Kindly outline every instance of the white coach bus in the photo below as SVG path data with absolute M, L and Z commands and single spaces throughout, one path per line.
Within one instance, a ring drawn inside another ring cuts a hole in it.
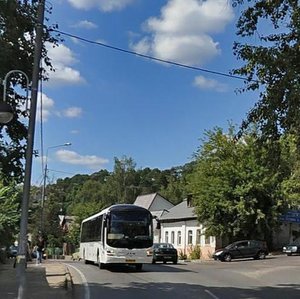
M 108 264 L 134 264 L 137 270 L 141 270 L 143 263 L 152 263 L 152 255 L 147 252 L 147 249 L 153 245 L 153 238 L 152 215 L 147 209 L 131 204 L 117 204 L 109 207 L 83 220 L 81 225 L 80 244 L 80 257 L 86 263 L 98 263 L 100 269 L 102 269 Z

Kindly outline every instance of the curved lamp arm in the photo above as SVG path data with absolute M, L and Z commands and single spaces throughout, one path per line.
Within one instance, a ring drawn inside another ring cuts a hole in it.
M 11 107 L 9 108 L 10 105 L 6 103 L 6 99 L 7 93 L 6 95 L 7 85 L 7 81 L 10 75 L 14 73 L 21 73 L 26 79 L 26 101 L 25 108 L 27 113 L 28 109 L 29 91 L 29 79 L 26 73 L 20 70 L 10 70 L 5 76 L 3 82 L 2 80 L 3 88 L 3 101 L 0 108 L 0 122 L 3 123 L 8 123 L 13 117 L 13 112 Z

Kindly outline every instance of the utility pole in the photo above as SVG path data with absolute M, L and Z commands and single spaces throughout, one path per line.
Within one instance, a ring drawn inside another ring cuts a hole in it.
M 54 149 L 55 148 L 68 146 L 73 145 L 69 142 L 66 142 L 66 143 L 58 145 L 48 147 L 46 152 L 45 163 L 45 167 L 43 173 L 43 182 L 42 189 L 41 208 L 41 219 L 40 228 L 42 235 L 44 232 L 44 207 L 46 196 L 46 190 L 48 171 L 48 153 L 50 149 Z
M 29 299 L 28 295 L 26 273 L 27 243 L 28 212 L 29 200 L 30 195 L 31 177 L 33 152 L 34 138 L 36 116 L 37 98 L 40 69 L 40 62 L 42 50 L 44 20 L 45 0 L 39 0 L 37 11 L 37 18 L 36 31 L 34 55 L 32 78 L 31 100 L 27 140 L 25 171 L 22 202 L 21 207 L 20 233 L 19 240 L 19 244 L 16 267 L 18 286 L 18 299 Z

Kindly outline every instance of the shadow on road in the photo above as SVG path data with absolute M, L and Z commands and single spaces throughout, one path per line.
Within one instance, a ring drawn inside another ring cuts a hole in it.
M 181 299 L 185 298 L 192 299 L 210 299 L 214 298 L 225 299 L 244 299 L 248 298 L 263 299 L 285 298 L 294 299 L 299 298 L 299 292 L 300 284 L 289 284 L 277 285 L 273 287 L 266 286 L 266 287 L 241 288 L 235 287 L 211 287 L 200 285 L 181 283 L 152 283 L 146 282 L 144 283 L 132 283 L 127 286 L 117 286 L 109 283 L 101 284 L 89 284 L 91 298 L 98 298 L 97 295 L 101 294 L 101 299 L 148 299 L 152 298 L 160 299 L 164 298 Z
M 172 267 L 172 264 L 165 264 L 161 263 L 163 264 L 159 264 L 151 265 L 152 264 L 143 265 L 143 267 L 141 271 L 136 270 L 135 266 L 133 265 L 116 265 L 118 264 L 107 265 L 103 271 L 107 270 L 113 272 L 136 273 L 141 272 L 169 272 L 167 273 L 173 272 L 171 273 L 180 272 L 193 272 L 194 274 L 194 271 L 182 268 L 178 268 L 179 264 L 176 265 L 176 267 Z M 93 266 L 98 267 L 97 263 Z

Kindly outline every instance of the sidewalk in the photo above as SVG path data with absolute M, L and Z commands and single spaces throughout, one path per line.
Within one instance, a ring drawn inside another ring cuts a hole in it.
M 25 274 L 27 278 L 27 289 L 28 298 L 33 299 L 67 299 L 71 299 L 71 281 L 69 272 L 65 265 L 58 260 L 46 260 L 41 264 L 36 266 L 35 261 L 28 263 Z M 18 287 L 16 277 L 16 270 L 13 266 L 13 260 L 6 260 L 5 264 L 0 264 L 0 298 L 11 299 L 17 298 L 18 294 Z

